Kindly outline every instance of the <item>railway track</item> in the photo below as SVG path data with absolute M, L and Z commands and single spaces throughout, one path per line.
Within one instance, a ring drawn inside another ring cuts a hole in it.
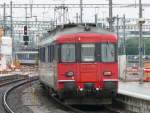
M 11 77 L 1 77 L 0 80 L 0 99 L 1 103 L 0 108 L 0 113 L 5 113 L 5 110 L 2 104 L 3 99 L 3 95 L 6 90 L 11 86 L 14 84 L 15 84 L 24 80 L 27 79 L 27 75 L 26 77 L 22 76 L 11 75 Z
M 16 79 L 12 79 L 4 81 L 1 83 L 0 82 L 0 87 L 7 86 L 5 85 L 13 84 L 13 83 L 21 81 L 26 79 L 28 78 L 18 78 Z
M 38 78 L 31 79 L 25 78 L 22 78 L 15 80 L 1 84 L 0 87 L 1 87 L 0 91 L 4 93 L 1 93 L 0 98 L 0 100 L 3 105 L 0 106 L 0 109 L 1 113 L 15 113 L 15 110 L 11 109 L 11 108 L 8 102 L 7 103 L 7 98 L 13 89 L 14 90 L 16 88 L 29 82 L 37 79 Z M 2 90 L 3 88 L 3 92 Z
M 83 106 L 77 105 L 79 106 L 73 106 L 65 104 L 54 95 L 51 95 L 51 98 L 55 101 L 65 109 L 68 111 L 70 111 L 74 113 L 121 113 L 119 110 L 111 108 L 112 107 L 104 106 L 86 106 L 88 105 Z
M 53 95 L 50 95 L 53 100 L 58 104 L 65 109 L 69 111 L 72 111 L 76 113 L 85 113 L 85 112 L 75 108 L 69 105 L 64 104 L 63 102 L 59 100 L 56 96 L 52 94 Z
M 1 86 L 2 89 L 3 87 L 4 91 L 3 95 L 2 96 L 1 94 L 1 101 L 3 101 L 3 104 L 4 108 L 1 108 L 0 106 L 0 109 L 1 113 L 17 113 L 18 111 L 17 112 L 14 110 L 17 110 L 13 108 L 15 107 L 12 107 L 11 103 L 8 102 L 12 101 L 14 100 L 11 98 L 10 98 L 11 96 L 9 95 L 12 95 L 11 92 L 20 86 L 22 86 L 29 82 L 30 81 L 37 80 L 35 79 L 31 79 L 33 80 L 25 79 L 26 78 L 22 79 L 15 80 L 11 82 L 6 83 L 6 84 Z M 57 105 L 61 107 L 61 109 L 63 109 L 69 113 L 121 113 L 119 112 L 114 111 L 116 110 L 108 109 L 110 108 L 103 106 L 105 107 L 101 109 L 101 108 L 97 110 L 90 110 L 90 107 L 86 107 L 89 109 L 84 110 L 86 109 L 83 109 L 80 107 L 67 105 L 65 104 L 57 98 L 56 97 L 55 95 L 51 95 L 51 98 L 55 101 L 55 105 L 56 103 L 60 105 Z M 21 110 L 19 111 L 23 111 L 20 113 L 27 113 L 27 112 L 18 107 Z M 11 99 L 12 99 L 12 100 L 8 100 Z M 9 97 L 9 99 L 7 98 Z M 3 96 L 3 98 L 2 97 Z

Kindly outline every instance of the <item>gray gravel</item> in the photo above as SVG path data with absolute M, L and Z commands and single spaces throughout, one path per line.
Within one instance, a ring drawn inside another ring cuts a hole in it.
M 35 83 L 25 85 L 20 87 L 15 90 L 14 89 L 8 97 L 8 102 L 10 106 L 14 111 L 15 109 L 15 113 L 74 113 L 72 112 L 63 110 L 60 106 L 53 101 L 44 90 L 40 87 L 39 82 L 33 82 Z M 9 86 L 8 86 L 4 88 L 0 88 L 1 93 L 0 94 L 1 96 L 4 90 L 5 91 Z M 4 107 L 0 106 L 0 113 L 5 113 L 3 108 Z M 106 113 L 108 112 L 102 111 L 100 112 L 102 113 Z M 99 111 L 97 112 L 93 112 L 96 113 L 100 113 Z M 123 112 L 126 113 L 128 112 Z M 1 97 L 0 99 L 1 101 Z M 90 111 L 89 113 L 91 113 Z
M 3 106 L 2 101 L 3 96 L 4 92 L 6 92 L 7 89 L 13 85 L 17 83 L 20 83 L 18 82 L 14 83 L 12 83 L 12 84 L 0 87 L 0 113 L 6 113 Z M 13 103 L 15 99 L 13 99 L 11 103 L 13 104 Z M 21 112 L 20 111 L 20 113 L 21 113 Z
M 34 113 L 69 113 L 65 111 L 64 111 L 55 104 L 46 93 L 40 86 L 38 82 L 35 83 L 37 84 L 35 84 L 31 87 L 26 88 L 23 92 L 22 99 L 24 105 L 29 107 L 33 112 Z
M 10 106 L 14 111 L 15 109 L 15 113 L 67 113 L 69 112 L 64 110 L 52 100 L 51 99 L 41 87 L 40 88 L 39 82 L 33 82 L 35 83 L 25 85 L 20 87 L 15 90 L 14 89 L 8 97 L 8 102 Z M 1 112 L 0 110 L 0 113 L 4 113 L 6 112 Z M 71 113 L 70 111 L 69 113 Z
M 22 101 L 21 97 L 23 94 L 23 90 L 29 87 L 31 85 L 28 84 L 23 86 L 22 86 L 10 92 L 10 96 L 9 94 L 8 97 L 7 101 L 11 109 L 14 109 L 12 110 L 16 113 L 33 113 L 32 110 L 31 110 L 26 106 L 24 106 Z
M 7 87 L 3 88 L 5 87 L 1 87 L 0 90 L 0 104 L 1 102 L 0 107 L 0 113 L 5 113 L 5 111 L 2 104 L 2 100 L 3 92 L 5 92 L 6 88 Z

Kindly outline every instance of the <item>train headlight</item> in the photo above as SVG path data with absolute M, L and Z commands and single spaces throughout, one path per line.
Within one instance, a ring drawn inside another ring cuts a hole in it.
M 74 76 L 74 72 L 70 71 L 68 73 L 67 71 L 65 75 L 68 77 L 70 77 Z
M 105 76 L 111 76 L 113 74 L 109 71 L 106 71 L 102 74 Z

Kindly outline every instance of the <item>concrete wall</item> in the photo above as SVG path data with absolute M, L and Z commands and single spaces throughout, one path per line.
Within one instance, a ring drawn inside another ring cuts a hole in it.
M 118 58 L 118 63 L 119 67 L 118 65 L 119 69 L 119 78 L 121 79 L 125 79 L 126 69 L 126 55 L 119 55 Z

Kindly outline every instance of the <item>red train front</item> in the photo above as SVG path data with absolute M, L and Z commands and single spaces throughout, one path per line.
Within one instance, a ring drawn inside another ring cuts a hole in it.
M 117 37 L 113 34 L 104 30 L 102 30 L 94 26 L 74 25 L 75 26 L 60 28 L 57 33 L 59 34 L 55 33 L 54 39 L 48 42 L 44 43 L 41 42 L 40 57 L 41 61 L 40 62 L 40 79 L 42 83 L 55 91 L 59 97 L 67 103 L 72 104 L 110 104 L 113 96 L 117 93 L 118 81 L 118 74 L 117 51 Z M 43 48 L 48 48 L 45 53 L 45 58 L 51 58 L 49 63 L 49 60 L 42 61 Z M 49 33 L 50 36 L 54 33 Z M 44 73 L 48 73 L 45 75 Z M 53 58 L 50 57 L 53 56 Z

